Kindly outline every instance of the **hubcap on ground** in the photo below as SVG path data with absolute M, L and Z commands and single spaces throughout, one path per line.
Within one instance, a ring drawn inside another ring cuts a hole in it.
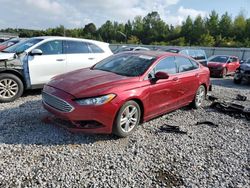
M 11 98 L 17 94 L 18 92 L 18 85 L 14 80 L 10 79 L 4 79 L 0 80 L 0 97 L 3 98 Z
M 137 124 L 138 118 L 139 115 L 138 110 L 135 106 L 131 105 L 130 105 L 126 107 L 123 111 L 121 115 L 120 122 L 120 124 L 122 131 L 126 132 L 130 132 L 135 126 Z
M 202 103 L 205 97 L 205 89 L 202 87 L 201 86 L 197 92 L 196 97 L 196 102 L 197 106 L 201 106 Z

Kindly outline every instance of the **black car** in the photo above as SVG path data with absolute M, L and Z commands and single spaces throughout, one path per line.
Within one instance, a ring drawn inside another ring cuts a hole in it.
M 249 82 L 250 82 L 250 59 L 246 60 L 248 61 L 243 62 L 240 66 L 236 71 L 234 77 L 234 83 L 239 84 L 243 81 L 241 80 L 245 80 Z
M 207 57 L 205 51 L 201 49 L 195 48 L 181 47 L 179 48 L 170 48 L 163 51 L 165 51 L 175 53 L 179 53 L 184 55 L 189 56 L 196 60 L 203 65 L 207 67 Z

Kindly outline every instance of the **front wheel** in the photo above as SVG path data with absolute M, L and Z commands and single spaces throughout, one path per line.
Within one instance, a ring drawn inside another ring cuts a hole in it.
M 234 83 L 236 84 L 240 84 L 242 81 L 242 77 L 236 73 L 234 76 Z
M 0 102 L 11 102 L 13 101 L 22 95 L 24 88 L 22 81 L 16 76 L 12 74 L 4 73 L 2 74 L 0 74 Z
M 128 101 L 121 107 L 116 117 L 113 128 L 113 133 L 118 136 L 121 137 L 125 137 L 131 134 L 135 129 L 138 125 L 140 121 L 141 113 L 140 106 L 134 101 Z
M 196 109 L 200 108 L 202 104 L 205 99 L 206 95 L 206 90 L 204 86 L 202 84 L 198 89 L 196 93 L 195 97 L 192 104 L 195 109 Z

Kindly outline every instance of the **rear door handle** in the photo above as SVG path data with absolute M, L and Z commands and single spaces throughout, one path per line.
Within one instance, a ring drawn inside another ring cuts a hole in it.
M 56 61 L 64 61 L 66 59 L 56 59 Z
M 87 58 L 90 60 L 94 60 L 96 58 Z

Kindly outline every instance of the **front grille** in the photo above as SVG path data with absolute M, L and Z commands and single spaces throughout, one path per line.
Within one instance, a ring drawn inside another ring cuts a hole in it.
M 69 112 L 73 111 L 74 108 L 68 103 L 65 101 L 57 97 L 44 92 L 42 94 L 43 102 L 52 107 L 60 111 L 65 112 Z

